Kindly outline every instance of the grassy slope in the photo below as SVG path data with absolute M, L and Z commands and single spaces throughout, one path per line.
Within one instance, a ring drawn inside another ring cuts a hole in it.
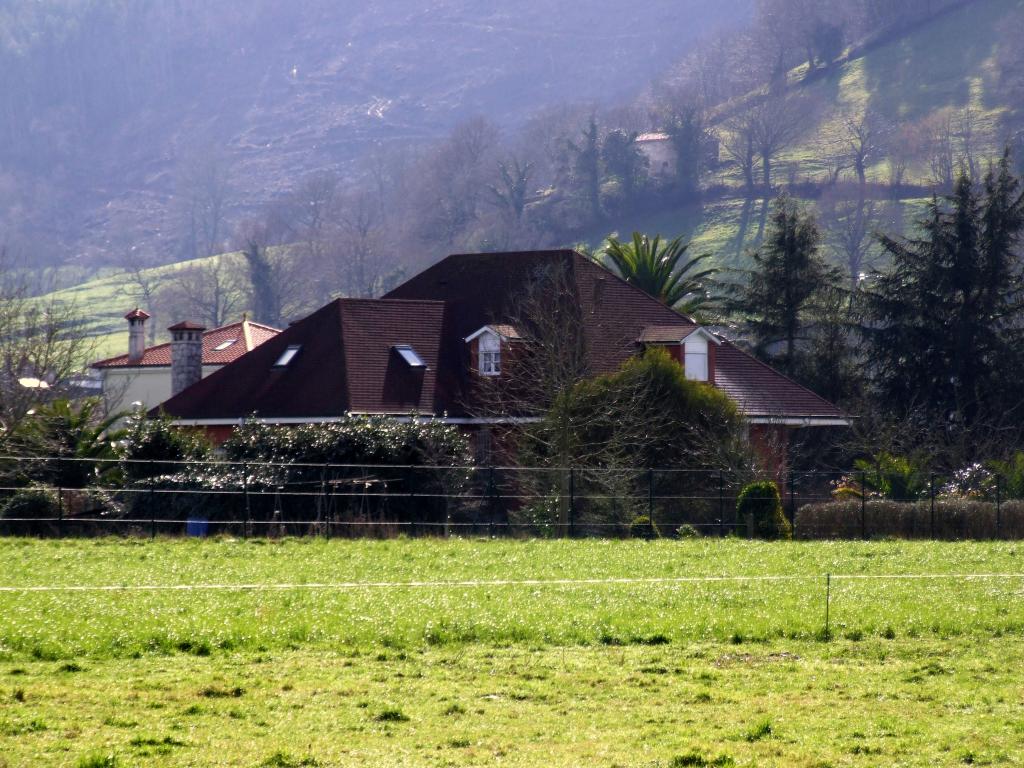
M 83 319 L 85 331 L 96 339 L 95 359 L 99 359 L 123 353 L 127 350 L 127 325 L 123 318 L 126 313 L 141 301 L 137 287 L 127 278 L 124 272 L 111 270 L 78 285 L 43 295 L 37 300 L 42 304 L 53 302 L 59 305 L 72 305 Z M 241 257 L 236 253 L 221 255 L 152 268 L 145 270 L 146 277 L 163 287 L 172 285 L 175 273 L 183 269 L 204 265 L 221 258 L 237 260 Z M 153 322 L 163 322 L 164 327 L 182 318 L 157 318 Z M 164 329 L 159 327 L 161 335 Z
M 244 583 L 319 580 L 382 581 L 748 574 L 809 576 L 808 581 L 659 586 L 641 585 L 515 586 L 208 593 L 0 593 L 0 766 L 79 765 L 82 758 L 115 756 L 119 766 L 351 766 L 582 766 L 665 768 L 689 765 L 826 766 L 1019 764 L 1024 653 L 1017 639 L 1024 624 L 1020 578 L 907 582 L 841 581 L 833 584 L 834 642 L 817 641 L 823 614 L 821 574 L 1024 572 L 1024 554 L 1012 543 L 857 543 L 438 541 L 51 541 L 1 540 L 0 571 L 4 585 Z
M 822 106 L 814 123 L 807 126 L 801 138 L 775 161 L 775 181 L 784 184 L 792 167 L 798 180 L 822 180 L 826 174 L 824 159 L 843 151 L 846 120 L 858 120 L 868 108 L 893 127 L 916 122 L 946 110 L 960 111 L 970 106 L 976 115 L 978 156 L 995 156 L 1001 151 L 1003 138 L 997 123 L 1009 107 L 999 102 L 994 87 L 998 72 L 994 60 L 1000 35 L 1000 21 L 1014 11 L 1024 8 L 1024 0 L 977 0 L 963 8 L 913 30 L 901 38 L 870 49 L 808 85 L 794 88 Z M 692 238 L 695 251 L 715 254 L 721 267 L 745 266 L 744 251 L 758 243 L 764 212 L 764 201 L 730 199 L 708 203 L 701 210 L 692 207 L 646 215 L 627 215 L 591 233 L 584 239 L 596 246 L 612 230 L 626 237 L 632 230 Z M 893 205 L 882 205 L 883 229 L 896 231 L 914 220 L 923 209 L 924 199 L 901 200 L 901 211 Z M 710 182 L 738 188 L 743 183 L 737 172 L 728 168 L 714 175 Z M 909 166 L 906 181 L 912 184 L 927 184 L 929 171 L 922 162 Z M 883 183 L 887 179 L 884 158 L 879 158 L 868 170 L 869 181 Z

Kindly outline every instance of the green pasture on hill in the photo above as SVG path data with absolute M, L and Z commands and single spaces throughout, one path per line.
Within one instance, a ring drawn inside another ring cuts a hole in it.
M 659 541 L 285 540 L 5 540 L 0 545 L 0 766 L 477 766 L 667 768 L 687 766 L 852 766 L 1020 765 L 1024 724 L 1020 708 L 1024 679 L 1024 551 L 1015 543 Z M 832 581 L 831 640 L 823 636 L 825 573 L 852 576 L 927 575 L 940 578 L 899 580 L 838 578 Z M 119 590 L 29 591 L 38 588 L 125 587 Z M 231 589 L 135 589 L 137 587 L 235 586 Z M 653 581 L 746 576 L 747 581 Z

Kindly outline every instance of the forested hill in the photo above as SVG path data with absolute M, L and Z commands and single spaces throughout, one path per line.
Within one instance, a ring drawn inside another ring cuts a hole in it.
M 659 72 L 686 53 L 688 43 L 718 23 L 746 19 L 752 0 L 638 0 L 629 4 L 611 0 L 385 0 L 369 3 L 358 0 L 248 0 L 151 2 L 147 0 L 13 0 L 0 6 L 0 231 L 4 242 L 18 241 L 37 263 L 87 259 L 110 262 L 129 245 L 152 251 L 158 261 L 197 255 L 181 231 L 190 225 L 186 199 L 212 168 L 230 168 L 230 191 L 221 202 L 234 218 L 274 198 L 312 170 L 334 169 L 344 174 L 378 142 L 408 146 L 441 136 L 462 118 L 483 114 L 501 128 L 518 126 L 537 109 L 570 101 L 628 102 Z

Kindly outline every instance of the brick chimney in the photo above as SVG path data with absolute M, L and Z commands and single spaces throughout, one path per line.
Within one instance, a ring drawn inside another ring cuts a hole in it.
M 151 317 L 150 315 L 137 307 L 130 312 L 125 317 L 129 325 L 129 339 L 128 362 L 133 364 L 141 361 L 145 352 L 145 321 Z
M 198 382 L 202 377 L 203 332 L 205 328 L 199 324 L 188 322 L 182 322 L 168 328 L 172 335 L 171 358 L 172 396 Z

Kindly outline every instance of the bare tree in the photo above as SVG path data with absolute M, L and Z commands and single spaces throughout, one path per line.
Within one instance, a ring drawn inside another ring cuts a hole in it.
M 869 164 L 879 152 L 880 146 L 880 131 L 877 122 L 869 112 L 865 111 L 861 116 L 848 118 L 845 122 L 845 135 L 844 140 L 850 162 L 862 187 L 866 185 L 866 169 Z
M 209 328 L 220 327 L 236 316 L 245 305 L 249 287 L 245 279 L 243 266 L 230 260 L 228 256 L 222 255 L 182 267 L 175 271 L 169 283 L 161 289 L 157 298 L 165 316 L 174 320 L 189 319 L 201 321 Z
M 955 134 L 952 116 L 948 110 L 940 113 L 926 122 L 927 138 L 927 156 L 933 182 L 939 189 L 951 189 L 954 180 L 956 170 L 955 147 Z
M 792 144 L 799 136 L 804 126 L 809 122 L 811 115 L 810 103 L 805 99 L 797 97 L 766 99 L 750 110 L 750 127 L 754 145 L 761 158 L 764 186 L 770 191 L 771 185 L 772 160 L 781 152 Z
M 48 400 L 66 395 L 73 384 L 71 380 L 95 355 L 95 340 L 88 336 L 74 305 L 32 298 L 19 269 L 4 246 L 0 246 L 0 437 L 8 434 L 31 409 Z
M 873 244 L 873 233 L 879 224 L 879 218 L 876 204 L 862 195 L 851 198 L 835 197 L 822 199 L 821 204 L 822 216 L 829 242 L 835 251 L 843 256 L 850 283 L 850 290 L 855 291 L 863 278 L 866 266 L 865 262 Z
M 757 167 L 757 150 L 753 123 L 748 114 L 744 114 L 731 119 L 726 123 L 721 142 L 724 152 L 737 166 L 743 174 L 744 182 L 748 195 L 752 193 L 755 186 L 755 174 Z
M 156 269 L 157 264 L 154 258 L 132 244 L 122 250 L 121 264 L 125 279 L 121 289 L 130 296 L 132 301 L 151 312 L 155 311 L 157 294 L 166 280 L 166 275 Z M 149 324 L 149 345 L 155 344 L 157 323 L 153 322 Z
M 177 199 L 182 223 L 185 256 L 192 259 L 223 252 L 227 233 L 226 222 L 226 213 L 231 193 L 230 166 L 224 153 L 216 149 L 206 148 L 188 154 L 178 168 L 176 176 Z

